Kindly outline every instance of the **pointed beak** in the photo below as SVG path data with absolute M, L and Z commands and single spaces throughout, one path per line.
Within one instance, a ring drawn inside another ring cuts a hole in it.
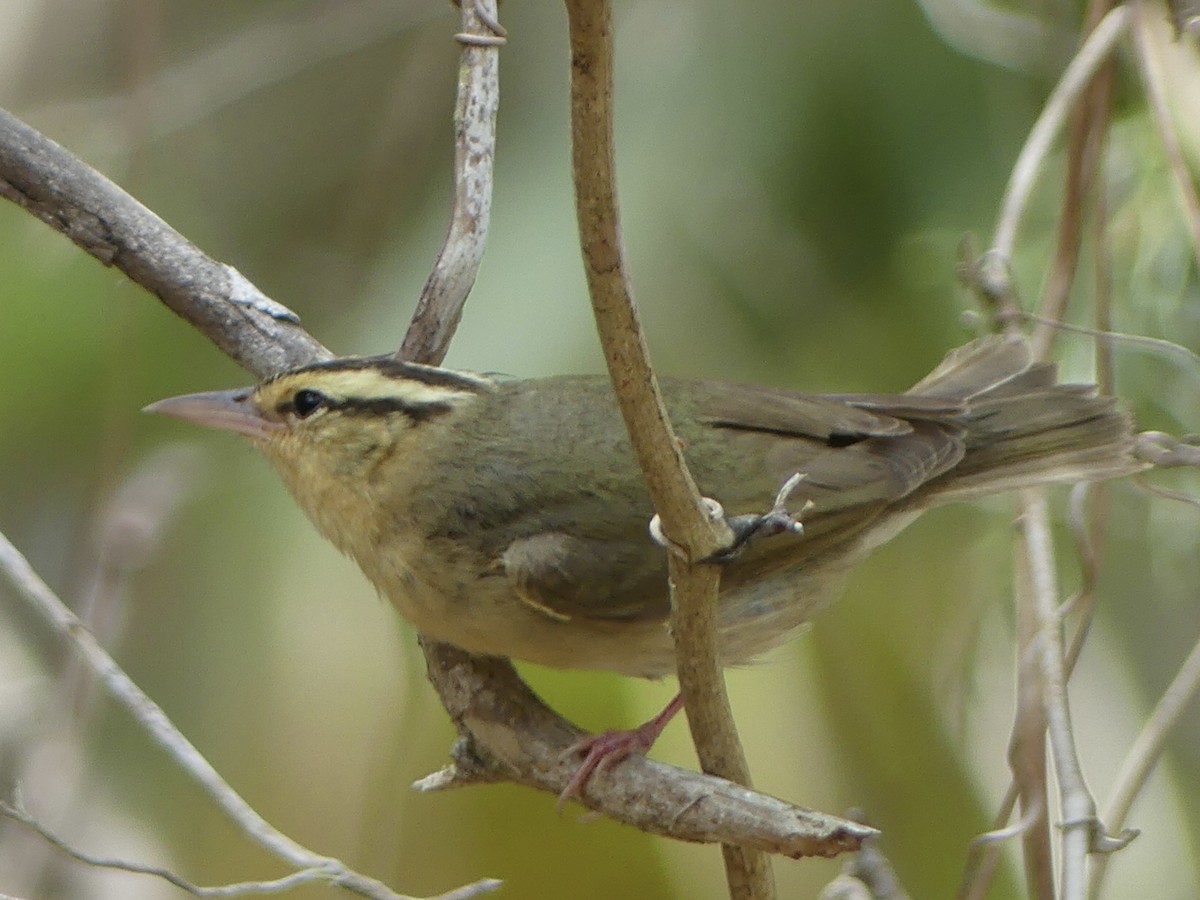
M 259 440 L 271 440 L 286 428 L 283 423 L 267 419 L 252 401 L 252 388 L 190 394 L 165 399 L 146 406 L 142 411 L 170 416 L 204 426 L 240 433 Z

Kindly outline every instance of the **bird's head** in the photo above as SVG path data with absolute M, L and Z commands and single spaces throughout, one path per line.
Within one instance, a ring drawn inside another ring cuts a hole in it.
M 409 456 L 423 432 L 446 419 L 490 388 L 493 382 L 480 376 L 445 369 L 402 362 L 389 356 L 337 359 L 287 371 L 252 387 L 185 395 L 162 400 L 147 406 L 144 410 L 248 436 L 280 471 L 294 491 L 310 480 L 367 479 L 380 463 L 390 458 Z

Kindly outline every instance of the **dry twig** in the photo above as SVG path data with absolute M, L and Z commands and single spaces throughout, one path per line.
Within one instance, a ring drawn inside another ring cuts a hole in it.
M 1157 5 L 1138 0 L 1131 0 L 1134 14 L 1132 31 L 1134 48 L 1143 86 L 1154 122 L 1158 130 L 1167 162 L 1178 190 L 1196 264 L 1200 266 L 1200 198 L 1193 173 L 1189 169 L 1168 101 L 1167 82 L 1159 54 L 1159 44 L 1154 17 L 1161 17 L 1161 10 Z
M 1049 728 L 1065 820 L 1063 835 L 1062 888 L 1064 897 L 1081 898 L 1088 851 L 1103 845 L 1092 799 L 1085 786 L 1071 735 L 1049 519 L 1043 490 L 1023 490 L 1020 500 L 1023 539 L 1017 550 L 1018 590 L 1018 701 L 1010 752 L 1014 783 L 1022 801 L 1026 876 L 1030 896 L 1044 898 L 1055 896 L 1053 861 L 1050 841 L 1044 735 Z M 991 249 L 975 264 L 976 287 L 994 305 L 1009 328 L 1016 329 L 1023 316 L 1011 280 L 1011 258 L 1023 213 L 1050 147 L 1100 67 L 1104 65 L 1129 26 L 1131 13 L 1126 6 L 1117 6 L 1100 18 L 1052 91 L 1015 164 L 1001 206 Z M 1076 133 L 1076 148 L 1090 147 L 1091 157 L 1073 163 L 1059 245 L 1057 273 L 1047 293 L 1049 322 L 1057 322 L 1074 273 L 1083 191 L 1101 141 L 1083 119 Z M 985 849 L 974 882 L 965 884 L 962 893 L 977 891 L 987 880 L 995 861 L 993 843 Z M 1036 346 L 1038 358 L 1045 358 L 1050 348 L 1053 329 L 1042 326 Z M 1107 90 L 1097 87 L 1091 114 L 1102 119 Z M 1008 820 L 1013 796 L 1011 791 L 997 826 Z
M 457 37 L 463 44 L 455 113 L 454 192 L 448 231 L 421 294 L 413 319 L 398 354 L 402 359 L 436 365 L 443 360 L 482 260 L 488 233 L 493 180 L 496 119 L 499 103 L 499 49 L 506 35 L 496 19 L 496 0 L 465 0 L 461 5 L 463 28 Z
M 275 829 L 253 810 L 221 777 L 202 755 L 174 726 L 163 711 L 129 677 L 103 649 L 84 625 L 50 589 L 19 552 L 4 536 L 0 534 L 0 572 L 13 590 L 58 634 L 68 639 L 109 695 L 125 708 L 164 751 L 203 788 L 229 818 L 248 836 L 278 858 L 301 871 L 312 870 L 312 877 L 376 900 L 405 900 L 384 884 L 354 871 L 339 860 L 314 853 Z M 33 820 L 10 806 L 0 811 L 27 825 Z M 492 889 L 499 884 L 489 879 L 468 887 L 487 886 Z M 73 855 L 88 862 L 87 855 L 75 851 Z

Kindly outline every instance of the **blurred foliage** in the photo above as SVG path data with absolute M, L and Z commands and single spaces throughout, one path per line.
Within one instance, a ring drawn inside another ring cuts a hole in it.
M 414 894 L 436 893 L 486 875 L 506 879 L 506 897 L 723 897 L 719 853 L 553 813 L 553 798 L 506 786 L 422 797 L 406 785 L 442 764 L 454 733 L 424 680 L 414 637 L 351 566 L 312 534 L 263 462 L 236 440 L 138 416 L 140 406 L 173 393 L 234 385 L 246 377 L 157 303 L 10 204 L 0 208 L 0 527 L 67 599 L 83 593 L 100 505 L 150 449 L 176 439 L 195 441 L 207 457 L 192 500 L 133 579 L 104 641 L 249 801 L 289 834 Z M 626 240 L 655 360 L 663 371 L 779 383 L 814 390 L 903 389 L 966 337 L 953 269 L 962 234 L 987 236 L 1011 165 L 1052 81 L 1046 72 L 1012 72 L 951 50 L 911 3 L 618 1 L 619 161 Z M 0 36 L 0 102 L 104 171 L 201 246 L 298 312 L 315 335 L 339 352 L 381 352 L 397 345 L 445 226 L 456 53 L 454 10 L 435 2 L 174 0 L 11 0 Z M 970 837 L 987 826 L 1007 781 L 1003 758 L 1012 703 L 1007 501 L 930 515 L 866 563 L 841 604 L 765 664 L 730 674 L 735 704 L 759 787 L 829 812 L 862 806 L 886 834 L 883 845 L 914 897 L 950 896 Z M 520 375 L 601 369 L 578 259 L 568 165 L 565 13 L 555 4 L 509 1 L 495 207 L 488 256 L 448 364 Z M 1200 629 L 1197 511 L 1115 485 L 1099 626 L 1072 687 L 1082 754 L 1101 799 L 1137 729 Z M 87 723 L 77 773 L 58 764 L 25 785 L 28 804 L 71 838 L 98 851 L 166 864 L 203 884 L 271 876 L 278 867 L 246 844 L 124 717 L 103 705 Z M 1117 327 L 1200 346 L 1200 290 L 1169 177 L 1131 72 L 1124 71 L 1108 170 Z M 1114 865 L 1110 896 L 1196 897 L 1200 810 L 1200 722 L 1193 708 L 1134 817 L 1145 833 Z M 8 597 L 0 601 L 0 773 L 11 782 L 22 742 L 43 723 L 62 650 Z M 671 689 L 596 674 L 527 672 L 556 708 L 590 728 L 636 724 L 668 698 Z M 1121 352 L 1119 390 L 1147 428 L 1197 429 L 1197 375 L 1145 354 Z M 66 865 L 37 885 L 10 883 L 0 864 L 0 889 L 34 897 L 178 897 L 162 884 Z M 1017 280 L 1032 299 L 1051 253 L 1062 159 L 1051 164 L 1021 240 Z M 814 897 L 838 863 L 777 861 L 781 897 Z M 684 727 L 672 728 L 655 754 L 693 765 Z M 36 854 L 0 825 L 0 860 Z M 1021 880 L 1010 858 L 993 897 L 1019 896 Z M 1073 337 L 1063 344 L 1072 373 L 1083 374 L 1087 344 Z M 1091 283 L 1085 273 L 1075 301 L 1085 322 Z M 1197 492 L 1196 476 L 1174 474 L 1173 486 Z M 1067 552 L 1064 584 L 1078 581 Z

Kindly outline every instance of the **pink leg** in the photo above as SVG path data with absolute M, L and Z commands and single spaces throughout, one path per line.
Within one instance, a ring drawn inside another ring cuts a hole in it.
M 583 754 L 584 758 L 578 770 L 559 796 L 557 807 L 560 812 L 565 802 L 573 797 L 582 798 L 582 790 L 594 772 L 603 770 L 634 753 L 644 754 L 654 743 L 670 721 L 683 707 L 682 695 L 677 694 L 659 714 L 633 730 L 612 730 L 582 739 L 569 748 L 569 752 Z

